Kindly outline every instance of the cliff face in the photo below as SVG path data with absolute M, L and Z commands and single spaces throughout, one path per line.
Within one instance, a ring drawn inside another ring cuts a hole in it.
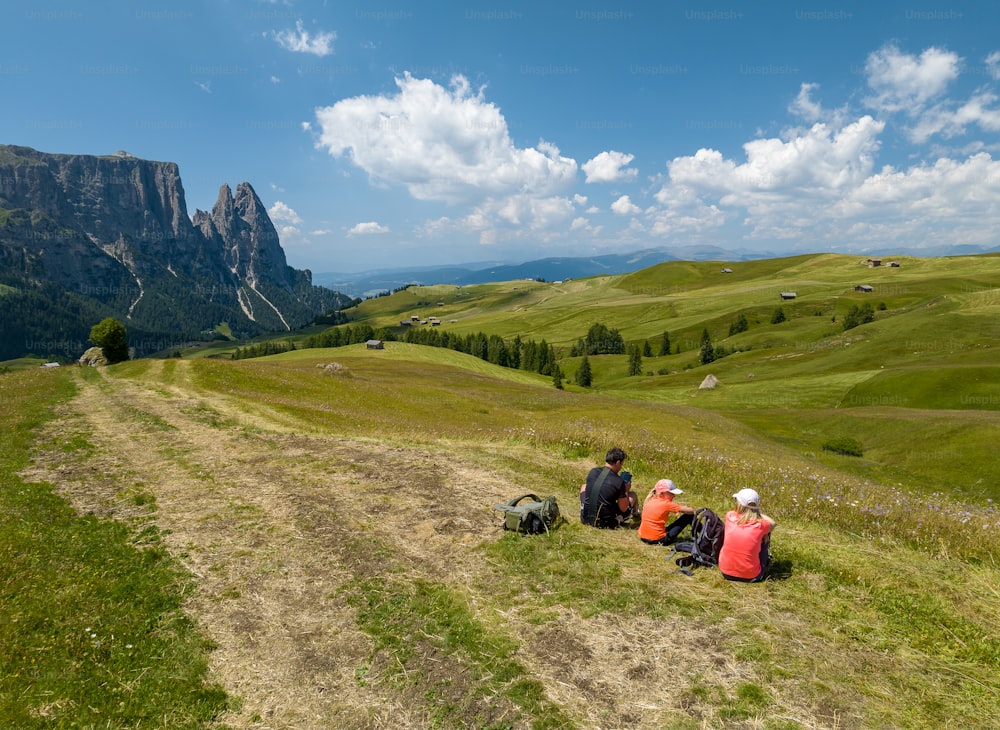
M 194 334 L 226 322 L 236 335 L 250 335 L 302 326 L 322 311 L 346 305 L 347 297 L 311 284 L 311 275 L 288 267 L 277 233 L 261 201 L 247 182 L 239 184 L 235 196 L 225 184 L 210 215 L 199 210 L 190 220 L 177 164 L 142 160 L 123 153 L 107 156 L 46 154 L 29 148 L 0 145 L 0 281 L 19 294 L 59 291 L 61 298 L 90 300 L 91 308 L 121 319 L 127 328 L 153 332 Z M 9 294 L 1 302 L 12 304 Z

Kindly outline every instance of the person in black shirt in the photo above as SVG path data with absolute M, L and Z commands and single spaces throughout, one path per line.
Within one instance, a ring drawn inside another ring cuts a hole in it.
M 631 489 L 631 475 L 622 471 L 623 463 L 627 456 L 622 449 L 615 447 L 607 452 L 605 466 L 591 469 L 581 490 L 581 523 L 607 529 L 617 528 L 630 519 L 636 509 L 637 495 Z

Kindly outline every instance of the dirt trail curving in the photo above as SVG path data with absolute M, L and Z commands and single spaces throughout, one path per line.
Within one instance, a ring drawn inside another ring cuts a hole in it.
M 489 583 L 492 569 L 475 546 L 498 537 L 499 516 L 490 506 L 509 497 L 509 484 L 469 452 L 461 460 L 441 459 L 436 451 L 317 432 L 311 425 L 219 393 L 199 390 L 188 379 L 186 361 L 174 362 L 168 378 L 162 361 L 153 361 L 142 378 L 79 378 L 80 394 L 62 405 L 48 435 L 51 443 L 77 436 L 94 447 L 72 453 L 55 447 L 38 455 L 25 478 L 53 483 L 81 511 L 135 522 L 154 520 L 168 548 L 197 579 L 185 608 L 217 646 L 211 657 L 211 676 L 242 702 L 220 721 L 233 728 L 426 728 L 431 711 L 420 687 L 389 679 L 389 655 L 377 651 L 343 592 L 357 581 L 401 575 L 457 586 Z M 611 616 L 598 637 L 590 622 L 564 609 L 558 620 L 540 626 L 528 621 L 516 629 L 524 643 L 518 657 L 546 687 L 549 698 L 585 727 L 657 727 L 677 708 L 667 674 L 684 656 L 678 627 L 641 625 Z M 419 672 L 455 689 L 456 697 L 473 697 L 471 674 L 414 637 Z M 527 728 L 530 721 L 504 697 L 491 697 L 469 717 L 478 723 Z M 643 634 L 662 638 L 659 656 L 637 657 L 627 648 L 641 644 Z M 622 686 L 645 687 L 643 703 L 622 693 Z M 692 624 L 687 639 L 707 638 Z M 441 501 L 464 506 L 459 517 Z M 138 498 L 139 494 L 155 498 L 155 510 Z
M 458 473 L 456 464 L 443 464 L 424 451 L 294 432 L 286 420 L 217 395 L 176 387 L 150 388 L 131 380 L 105 378 L 96 383 L 81 381 L 79 397 L 63 405 L 49 441 L 76 433 L 93 445 L 86 459 L 56 449 L 39 455 L 26 478 L 53 482 L 80 511 L 139 521 L 149 509 L 130 497 L 142 493 L 155 496 L 155 521 L 168 547 L 198 579 L 187 609 L 219 646 L 213 654 L 213 677 L 243 701 L 239 712 L 222 720 L 237 727 L 323 728 L 336 727 L 419 727 L 422 719 L 401 703 L 398 691 L 379 693 L 376 682 L 359 682 L 356 673 L 373 653 L 369 638 L 356 628 L 354 611 L 338 594 L 338 589 L 359 576 L 385 571 L 353 536 L 360 529 L 376 529 L 395 563 L 404 565 L 407 573 L 437 578 L 461 571 L 462 552 L 453 548 L 495 535 L 497 517 L 486 508 L 469 518 L 434 519 L 444 509 L 428 498 L 441 483 L 480 492 L 470 502 L 483 503 L 482 485 L 497 481 L 489 473 Z

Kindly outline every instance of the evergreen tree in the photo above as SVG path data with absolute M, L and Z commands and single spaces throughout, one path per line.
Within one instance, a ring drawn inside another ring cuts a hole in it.
M 487 356 L 486 358 L 488 362 L 506 367 L 508 363 L 507 345 L 499 335 L 493 334 L 488 337 L 487 342 Z
M 561 390 L 564 389 L 563 382 L 563 374 L 560 367 L 557 364 L 552 367 L 553 372 L 552 376 L 552 380 L 554 387 Z
M 641 374 L 642 370 L 642 356 L 641 351 L 638 345 L 634 345 L 629 348 L 629 356 L 628 375 L 633 376 Z
M 701 347 L 700 360 L 702 364 L 709 364 L 715 360 L 715 353 L 713 345 L 707 329 L 704 329 L 701 338 Z
M 524 343 L 522 348 L 520 365 L 521 369 L 531 372 L 537 372 L 538 368 L 538 346 L 536 342 L 531 339 Z
M 648 340 L 643 341 L 642 356 L 645 357 L 651 357 L 653 356 L 651 344 Z
M 537 368 L 537 372 L 544 375 L 551 375 L 552 368 L 556 363 L 554 349 L 543 339 L 539 345 L 539 359 Z
M 516 335 L 508 350 L 508 367 L 515 369 L 520 368 L 522 348 L 523 344 L 520 335 Z
M 585 342 L 585 352 L 579 354 L 622 354 L 626 351 L 624 341 L 618 329 L 608 329 L 604 324 L 594 323 L 588 332 Z
M 786 321 L 786 318 L 782 308 L 778 306 L 773 313 L 770 322 L 772 324 L 778 324 Z
M 663 331 L 662 338 L 658 354 L 660 356 L 665 356 L 671 354 L 671 344 L 669 334 L 667 331 Z
M 748 327 L 748 322 L 744 314 L 740 313 L 736 320 L 730 325 L 729 332 L 729 337 L 739 333 L 747 331 Z
M 107 361 L 112 364 L 129 360 L 127 332 L 125 326 L 117 320 L 109 317 L 104 319 L 99 323 L 91 328 L 89 339 L 94 345 L 101 348 Z
M 584 355 L 575 375 L 575 383 L 582 387 L 590 387 L 592 384 L 592 376 L 591 369 L 588 357 Z

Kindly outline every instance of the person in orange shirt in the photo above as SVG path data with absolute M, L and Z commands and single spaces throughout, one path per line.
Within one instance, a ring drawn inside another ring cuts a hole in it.
M 736 499 L 736 509 L 729 511 L 725 519 L 725 535 L 718 562 L 720 571 L 727 580 L 746 582 L 758 582 L 765 579 L 770 560 L 770 534 L 776 524 L 774 520 L 760 511 L 760 497 L 754 489 L 744 488 L 732 496 Z
M 683 529 L 692 523 L 695 508 L 674 502 L 674 496 L 684 493 L 669 479 L 660 479 L 654 487 L 643 504 L 641 522 L 637 533 L 644 543 L 656 545 L 668 545 L 674 543 Z M 678 515 L 669 526 L 665 522 L 674 514 Z

